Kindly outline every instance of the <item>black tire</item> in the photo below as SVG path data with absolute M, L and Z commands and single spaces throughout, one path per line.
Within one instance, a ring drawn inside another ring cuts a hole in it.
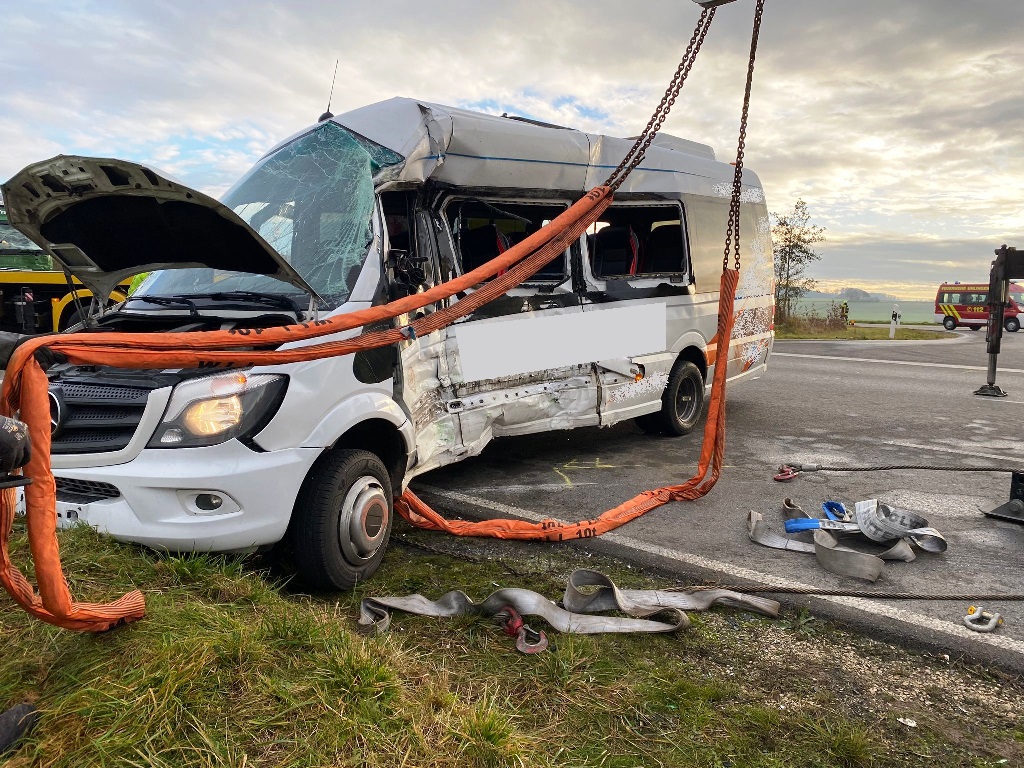
M 58 322 L 58 331 L 64 331 L 81 322 L 81 316 L 77 308 L 71 308 L 70 311 L 65 310 Z
M 659 435 L 664 434 L 661 423 L 660 412 L 638 416 L 634 420 L 637 426 L 644 432 L 651 435 Z
M 700 419 L 704 403 L 704 380 L 700 370 L 694 363 L 680 359 L 673 368 L 662 396 L 662 407 L 660 411 L 639 417 L 635 421 L 640 428 L 649 434 L 664 434 L 672 436 L 683 436 L 693 431 Z
M 956 319 L 951 316 L 946 316 L 943 321 L 943 326 L 946 330 L 951 331 L 956 329 L 957 325 Z
M 314 591 L 348 590 L 371 576 L 379 567 L 389 540 L 394 512 L 390 476 L 385 466 L 375 454 L 363 450 L 339 449 L 328 454 L 310 471 L 298 496 L 289 530 L 296 568 L 305 586 Z
M 969 328 L 973 331 L 977 331 L 981 329 L 981 326 L 975 325 L 973 325 Z
M 1015 317 L 1005 318 L 1004 327 L 1006 331 L 1013 333 L 1017 332 L 1020 328 L 1020 324 L 1019 320 Z

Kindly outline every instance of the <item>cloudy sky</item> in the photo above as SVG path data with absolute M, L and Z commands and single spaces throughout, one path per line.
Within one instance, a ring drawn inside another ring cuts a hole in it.
M 333 112 L 400 95 L 498 113 L 506 111 L 597 132 L 633 136 L 646 123 L 690 35 L 700 9 L 688 0 L 438 0 L 416 3 L 405 0 L 172 0 L 0 0 L 0 178 L 7 179 L 27 164 L 62 152 L 121 157 L 151 163 L 204 191 L 218 195 L 272 144 L 313 122 L 325 108 L 334 62 L 340 58 Z M 768 0 L 753 98 L 746 162 L 761 175 L 772 211 L 786 211 L 800 197 L 829 235 L 813 273 L 825 288 L 855 286 L 913 298 L 933 296 L 937 282 L 984 278 L 993 248 L 1004 242 L 1024 245 L 1024 4 L 1017 0 Z M 665 130 L 712 145 L 726 159 L 734 150 L 753 0 L 741 0 L 721 8 L 692 76 Z

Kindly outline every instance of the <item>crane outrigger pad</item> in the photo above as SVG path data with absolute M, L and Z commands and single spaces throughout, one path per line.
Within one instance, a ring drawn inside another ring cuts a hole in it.
M 1009 501 L 990 511 L 983 513 L 987 516 L 1018 523 L 1024 523 L 1024 472 L 1012 472 L 1011 479 L 1010 497 Z

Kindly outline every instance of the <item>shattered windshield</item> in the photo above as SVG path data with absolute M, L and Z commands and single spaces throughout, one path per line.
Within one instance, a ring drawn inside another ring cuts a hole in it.
M 221 199 L 267 241 L 332 307 L 347 301 L 372 241 L 372 215 L 374 208 L 374 177 L 383 169 L 401 162 L 402 157 L 329 121 L 264 158 Z M 139 288 L 138 295 L 189 295 L 243 291 L 284 294 L 301 298 L 302 289 L 266 276 L 206 268 L 162 271 L 154 274 Z
M 27 270 L 52 270 L 52 259 L 36 245 L 19 231 L 9 224 L 4 206 L 0 199 L 0 269 Z
M 0 250 L 41 252 L 39 247 L 19 231 L 9 224 L 5 208 L 0 199 Z

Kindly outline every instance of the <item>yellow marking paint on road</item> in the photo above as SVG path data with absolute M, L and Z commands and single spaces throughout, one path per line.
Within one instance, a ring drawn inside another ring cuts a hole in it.
M 592 460 L 585 460 L 573 459 L 568 462 L 553 467 L 553 471 L 561 477 L 567 487 L 574 487 L 574 483 L 566 472 L 579 470 L 602 469 L 637 468 L 642 468 L 647 465 L 614 465 L 606 464 L 599 457 Z M 679 469 L 692 469 L 696 471 L 696 465 L 680 465 Z M 735 468 L 735 465 L 723 465 L 721 469 L 730 469 Z
M 599 457 L 591 460 L 581 462 L 579 459 L 573 459 L 561 465 L 556 465 L 553 469 L 564 481 L 567 486 L 573 487 L 573 483 L 564 470 L 606 469 L 620 468 L 620 465 L 612 465 L 604 463 Z M 639 465 L 628 465 L 634 467 Z

